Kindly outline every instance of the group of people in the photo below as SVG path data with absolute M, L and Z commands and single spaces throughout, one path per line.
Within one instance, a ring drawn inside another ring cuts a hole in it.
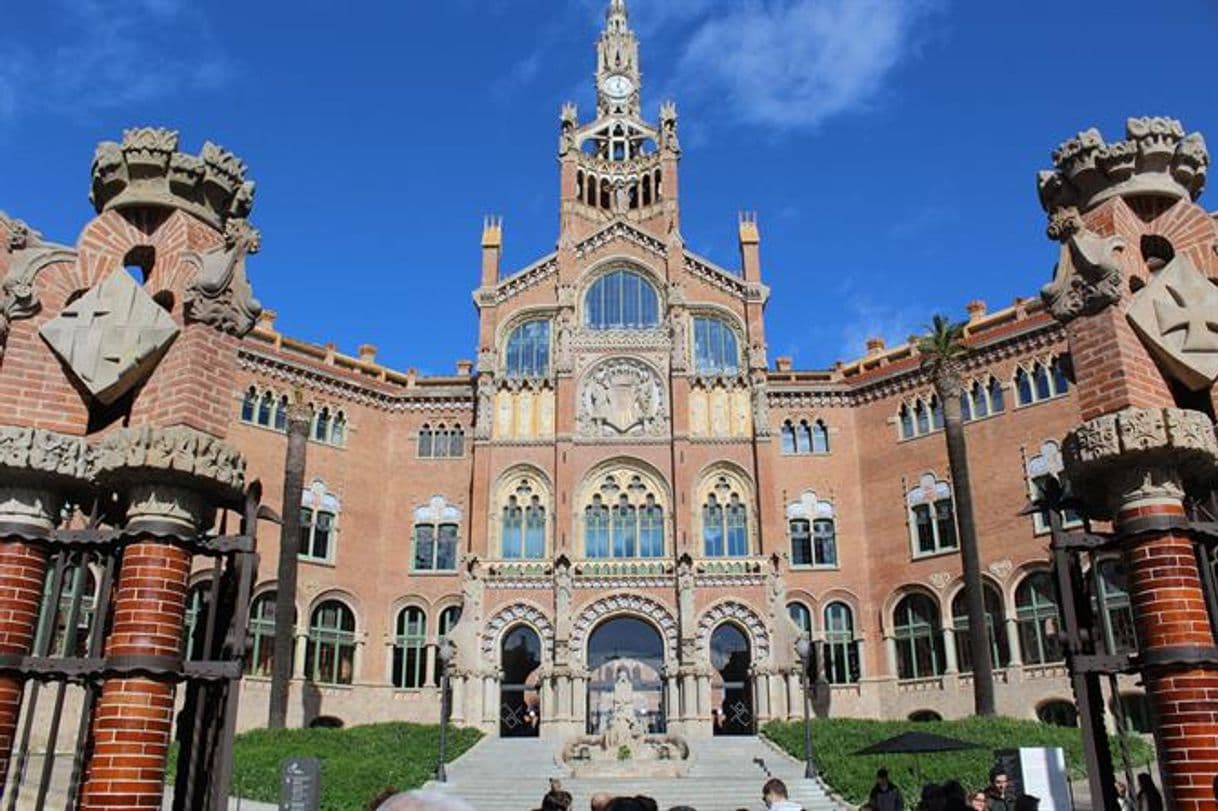
M 590 798 L 590 811 L 659 811 L 659 806 L 654 798 L 642 795 L 615 797 L 606 793 L 597 793 Z M 769 811 L 801 811 L 801 806 L 789 800 L 786 784 L 776 778 L 770 778 L 762 788 L 763 801 Z M 563 790 L 558 780 L 552 780 L 550 789 L 543 798 L 539 811 L 572 811 L 573 798 L 570 792 Z M 667 811 L 696 811 L 693 807 L 685 805 L 671 806 Z
M 988 786 L 969 792 L 959 781 L 951 780 L 941 784 L 930 783 L 923 786 L 917 805 L 908 806 L 899 788 L 891 781 L 887 769 L 879 769 L 867 803 L 860 807 L 860 811 L 906 811 L 907 807 L 913 811 L 1038 811 L 1040 798 L 1027 794 L 1015 794 L 1010 777 L 1002 767 L 994 767 L 990 773 Z M 1128 795 L 1123 784 L 1117 783 L 1118 794 L 1122 803 L 1120 811 L 1163 811 L 1164 807 L 1162 797 L 1149 774 L 1139 775 L 1139 788 L 1137 803 Z

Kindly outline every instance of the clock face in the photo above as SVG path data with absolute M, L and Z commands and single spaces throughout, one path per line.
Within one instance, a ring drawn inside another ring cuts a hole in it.
M 619 74 L 615 74 L 610 76 L 604 80 L 602 87 L 606 95 L 613 100 L 620 101 L 629 97 L 634 88 L 633 82 L 629 77 Z

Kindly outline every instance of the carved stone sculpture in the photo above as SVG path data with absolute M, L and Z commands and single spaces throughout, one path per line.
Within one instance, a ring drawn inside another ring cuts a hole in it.
M 688 344 L 688 327 L 685 313 L 682 308 L 673 307 L 669 316 L 669 330 L 672 342 L 670 364 L 673 372 L 684 372 L 687 368 Z
M 20 220 L 12 219 L 0 211 L 0 249 L 10 254 L 7 272 L 0 281 L 0 356 L 2 356 L 11 321 L 31 317 L 39 312 L 41 305 L 37 297 L 35 282 L 39 272 L 52 264 L 74 262 L 76 257 L 75 251 L 65 246 L 44 242 L 39 233 Z
M 752 383 L 751 396 L 754 435 L 761 437 L 771 436 L 769 417 L 768 386 L 765 374 L 759 374 L 754 376 Z
M 260 247 L 260 234 L 245 219 L 235 218 L 226 222 L 226 246 L 203 254 L 189 254 L 187 259 L 197 266 L 196 276 L 185 292 L 185 312 L 189 319 L 214 326 L 221 331 L 239 337 L 246 335 L 253 327 L 262 309 L 261 304 L 254 296 L 245 271 L 245 257 L 247 253 L 257 253 Z
M 573 310 L 565 308 L 560 311 L 556 320 L 555 355 L 555 371 L 561 373 L 568 373 L 573 370 L 574 358 L 572 350 L 572 344 L 574 332 L 574 315 Z
M 475 439 L 486 440 L 491 439 L 494 414 L 494 394 L 495 388 L 493 378 L 487 374 L 483 374 L 478 378 L 475 429 Z
M 669 429 L 662 388 L 657 375 L 646 363 L 628 358 L 619 358 L 606 361 L 593 368 L 582 381 L 578 403 L 577 425 L 579 433 L 585 436 L 609 436 L 624 435 L 663 436 Z
M 565 103 L 562 109 L 560 129 L 559 149 L 558 153 L 560 157 L 567 155 L 575 146 L 575 131 L 578 125 L 577 107 L 571 103 Z
M 1176 255 L 1165 267 L 1153 276 L 1149 283 L 1135 294 L 1127 317 L 1148 350 L 1160 364 L 1164 371 L 1194 391 L 1208 390 L 1218 377 L 1218 288 L 1200 272 L 1186 255 Z
M 79 298 L 66 306 L 61 314 L 41 327 L 40 333 L 82 386 L 101 403 L 110 404 L 144 380 L 153 370 L 180 330 L 168 313 L 124 271 L 116 270 Z
M 681 148 L 678 136 L 678 118 L 676 106 L 674 102 L 669 101 L 662 104 L 660 110 L 660 123 L 661 127 L 660 146 L 663 151 L 680 156 Z
M 1118 236 L 1103 237 L 1083 227 L 1076 208 L 1055 212 L 1050 224 L 1049 235 L 1062 241 L 1061 254 L 1052 281 L 1042 289 L 1041 294 L 1050 311 L 1059 322 L 1066 323 L 1080 316 L 1093 315 L 1121 299 L 1122 275 L 1120 265 L 1120 255 L 1126 248 L 1126 242 Z

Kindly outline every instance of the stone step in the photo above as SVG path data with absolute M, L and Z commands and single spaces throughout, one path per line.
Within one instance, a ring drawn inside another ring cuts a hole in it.
M 735 811 L 739 809 L 762 809 L 761 788 L 767 778 L 775 775 L 786 782 L 792 799 L 809 811 L 830 811 L 837 808 L 819 781 L 803 779 L 803 764 L 756 737 L 702 739 L 690 742 L 691 764 L 689 773 L 681 778 L 573 778 L 557 760 L 560 743 L 535 739 L 485 739 L 448 767 L 449 782 L 428 787 L 462 797 L 478 811 L 517 811 L 538 806 L 552 776 L 560 779 L 565 790 L 572 792 L 575 811 L 587 809 L 591 796 L 601 791 L 615 796 L 646 795 L 654 798 L 662 810 L 675 805 L 691 805 L 699 811 Z

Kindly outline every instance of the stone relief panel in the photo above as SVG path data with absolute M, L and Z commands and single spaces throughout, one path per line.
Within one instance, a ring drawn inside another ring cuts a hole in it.
M 509 439 L 528 440 L 554 437 L 555 429 L 555 391 L 548 385 L 521 384 L 500 388 L 495 395 L 495 421 L 493 434 L 495 439 Z
M 148 377 L 180 330 L 169 314 L 126 272 L 118 270 L 71 303 L 56 317 L 42 326 L 40 333 L 78 382 L 103 405 L 112 403 Z
M 1137 293 L 1126 316 L 1149 351 L 1167 373 L 1194 391 L 1208 389 L 1218 377 L 1218 288 L 1204 276 L 1186 256 L 1177 255 Z
M 741 382 L 723 381 L 715 381 L 696 385 L 691 389 L 689 399 L 690 436 L 714 438 L 749 437 L 752 433 L 753 423 L 753 411 L 749 388 Z
M 586 437 L 643 436 L 663 436 L 669 432 L 669 420 L 661 382 L 655 371 L 642 361 L 629 358 L 615 358 L 603 362 L 592 368 L 581 381 L 577 403 L 577 433 Z

